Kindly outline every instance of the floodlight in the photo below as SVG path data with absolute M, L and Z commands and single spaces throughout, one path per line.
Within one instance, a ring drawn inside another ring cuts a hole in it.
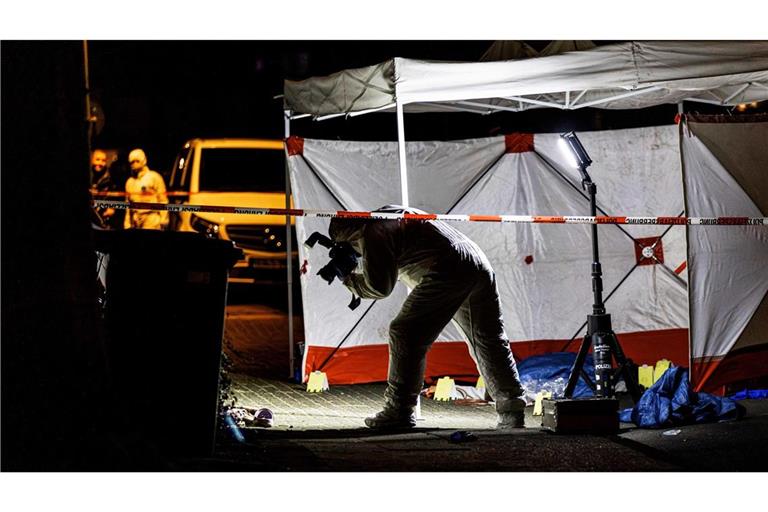
M 562 134 L 561 133 L 561 138 L 565 141 L 576 160 L 577 165 L 581 170 L 585 170 L 593 162 L 575 133 L 572 131 Z
M 572 368 L 564 394 L 567 400 L 572 397 L 578 379 L 581 375 L 599 398 L 612 398 L 615 392 L 614 383 L 618 376 L 622 375 L 635 402 L 639 400 L 640 394 L 634 374 L 633 363 L 625 356 L 611 325 L 611 315 L 606 312 L 603 297 L 602 269 L 599 259 L 599 249 L 597 221 L 591 225 L 593 259 L 592 266 L 592 288 L 594 300 L 592 314 L 587 315 L 587 333 L 583 340 Z M 561 140 L 565 141 L 575 159 L 582 178 L 582 187 L 588 193 L 590 204 L 590 215 L 595 218 L 597 214 L 596 197 L 597 187 L 586 170 L 592 161 L 574 131 L 561 134 Z M 590 346 L 593 352 L 595 372 L 595 383 L 592 382 L 583 370 L 583 364 Z M 614 369 L 611 362 L 614 357 L 619 367 Z

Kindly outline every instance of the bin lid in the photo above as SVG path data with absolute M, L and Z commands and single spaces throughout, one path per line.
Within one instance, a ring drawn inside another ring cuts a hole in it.
M 159 264 L 164 260 L 180 263 L 203 263 L 214 265 L 223 265 L 230 269 L 242 256 L 243 251 L 235 246 L 233 241 L 210 238 L 195 232 L 183 232 L 135 229 L 121 230 L 99 230 L 93 229 L 94 245 L 97 251 L 113 255 L 125 255 L 129 257 L 145 258 L 149 257 Z

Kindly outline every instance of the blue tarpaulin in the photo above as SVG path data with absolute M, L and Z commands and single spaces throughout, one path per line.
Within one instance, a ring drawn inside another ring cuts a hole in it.
M 747 389 L 740 391 L 733 394 L 729 397 L 733 400 L 756 399 L 764 399 L 768 398 L 768 389 L 755 389 L 753 390 Z
M 620 418 L 621 422 L 633 423 L 642 428 L 652 428 L 735 419 L 743 416 L 745 408 L 728 398 L 722 398 L 706 393 L 693 391 L 689 385 L 688 370 L 680 367 L 671 367 L 648 389 L 644 393 L 637 404 L 632 408 L 621 411 Z
M 521 382 L 526 391 L 526 396 L 532 400 L 539 391 L 551 391 L 554 398 L 561 398 L 570 375 L 570 371 L 576 357 L 576 353 L 566 352 L 558 352 L 529 357 L 519 362 L 517 366 Z M 573 394 L 573 398 L 590 397 L 594 394 L 580 376 Z M 594 369 L 592 355 L 588 354 L 582 367 L 588 375 L 594 375 Z

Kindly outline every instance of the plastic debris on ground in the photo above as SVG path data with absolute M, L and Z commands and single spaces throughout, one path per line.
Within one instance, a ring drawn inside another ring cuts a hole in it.
M 228 431 L 238 442 L 245 443 L 245 438 L 237 424 L 231 415 L 225 413 L 224 420 Z
M 451 434 L 449 440 L 452 443 L 462 443 L 476 441 L 477 437 L 470 432 L 466 431 L 456 431 Z
M 271 410 L 267 408 L 262 408 L 255 412 L 254 425 L 260 427 L 268 428 L 273 426 L 274 416 Z
M 460 385 L 454 385 L 451 390 L 450 394 L 450 398 L 453 403 L 457 405 L 482 405 L 490 403 L 486 398 L 486 392 L 485 388 L 478 388 L 474 386 Z M 436 391 L 436 386 L 435 385 L 422 389 L 421 394 L 427 398 L 432 398 Z
M 737 419 L 743 417 L 745 410 L 743 406 L 728 398 L 722 398 L 706 393 L 693 391 L 689 385 L 688 370 L 680 367 L 671 367 L 648 389 L 644 392 L 637 404 L 632 408 L 621 411 L 620 420 L 626 423 L 633 423 L 642 428 L 654 428 Z
M 746 389 L 732 394 L 729 398 L 736 401 L 740 400 L 749 399 L 764 399 L 768 398 L 768 389 L 758 389 L 752 390 Z
M 569 378 L 571 369 L 575 361 L 576 354 L 569 352 L 558 352 L 529 357 L 517 363 L 517 367 L 522 385 L 525 391 L 524 398 L 529 405 L 534 403 L 537 394 L 543 392 L 550 392 L 552 398 L 562 398 Z M 593 397 L 594 393 L 580 376 L 577 382 L 572 398 Z M 592 355 L 588 354 L 584 360 L 583 368 L 587 375 L 594 375 L 594 369 Z
M 234 424 L 239 427 L 259 427 L 268 428 L 273 426 L 274 420 L 274 416 L 271 410 L 264 408 L 259 409 L 243 407 L 233 407 L 226 410 L 225 417 L 231 419 Z

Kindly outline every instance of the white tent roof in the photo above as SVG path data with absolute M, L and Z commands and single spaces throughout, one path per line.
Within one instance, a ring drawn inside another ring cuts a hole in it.
M 594 107 L 613 109 L 633 109 L 686 100 L 723 105 L 768 100 L 768 41 L 672 41 L 668 42 L 630 42 L 548 56 L 520 60 L 466 63 L 413 60 L 398 57 L 374 66 L 345 70 L 326 77 L 316 77 L 301 81 L 284 81 L 285 108 L 295 117 L 306 115 L 316 116 L 353 115 L 374 111 L 394 109 L 396 100 L 404 105 L 407 112 L 458 110 L 485 113 L 507 110 L 516 111 L 545 107 L 567 109 Z

